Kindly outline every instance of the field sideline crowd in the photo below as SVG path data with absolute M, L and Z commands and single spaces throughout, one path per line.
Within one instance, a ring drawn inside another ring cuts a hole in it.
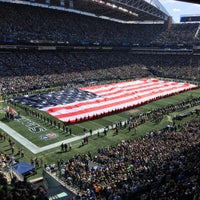
M 196 169 L 198 169 L 199 159 L 193 161 L 192 157 L 198 157 L 199 150 L 198 146 L 200 137 L 200 130 L 198 125 L 200 121 L 199 110 L 189 115 L 197 115 L 196 119 L 190 122 L 178 124 L 177 119 L 173 119 L 173 124 L 164 128 L 160 131 L 150 132 L 141 138 L 134 140 L 123 141 L 116 146 L 110 146 L 99 148 L 97 155 L 93 156 L 88 152 L 88 154 L 78 154 L 69 160 L 59 160 L 57 164 L 52 164 L 45 169 L 50 170 L 58 169 L 60 171 L 62 180 L 73 187 L 77 187 L 80 192 L 77 195 L 77 199 L 116 199 L 120 200 L 135 199 L 198 199 L 200 194 L 200 188 L 198 184 L 199 178 L 199 169 L 196 173 Z M 130 133 L 134 131 L 139 125 L 150 119 L 154 120 L 157 116 L 166 115 L 172 112 L 183 110 L 199 104 L 199 98 L 195 98 L 181 103 L 177 105 L 170 105 L 164 108 L 158 109 L 130 118 L 125 126 L 128 130 L 131 125 Z M 117 122 L 114 129 L 120 130 L 121 125 Z M 90 167 L 91 163 L 95 163 L 95 167 Z M 194 170 L 190 171 L 190 167 L 194 167 Z
M 69 160 L 60 160 L 55 164 L 41 164 L 40 160 L 31 162 L 37 168 L 44 165 L 46 170 L 53 170 L 58 169 L 63 177 L 59 177 L 66 182 L 70 186 L 78 188 L 80 192 L 76 195 L 75 199 L 116 199 L 123 200 L 135 198 L 136 199 L 154 199 L 158 197 L 162 199 L 172 199 L 176 196 L 177 199 L 187 199 L 192 197 L 195 200 L 199 198 L 198 174 L 196 171 L 192 171 L 188 174 L 189 167 L 193 167 L 198 168 L 198 158 L 197 162 L 185 163 L 193 156 L 198 155 L 199 151 L 198 147 L 200 130 L 198 125 L 200 110 L 196 110 L 196 112 L 191 112 L 190 115 L 196 115 L 196 120 L 181 125 L 174 118 L 172 126 L 166 126 L 163 130 L 148 133 L 144 137 L 134 140 L 123 141 L 116 146 L 110 146 L 99 148 L 97 155 L 93 156 L 90 154 L 78 154 Z M 161 118 L 171 112 L 184 110 L 199 105 L 200 98 L 193 98 L 176 105 L 171 105 L 134 116 L 131 116 L 127 123 L 122 126 L 129 130 L 128 134 L 135 131 L 139 125 L 150 119 L 155 123 L 159 123 L 155 119 Z M 18 199 L 19 197 L 15 192 L 18 188 L 18 184 L 23 186 L 23 190 L 20 194 L 20 198 L 27 198 L 28 193 L 40 199 L 46 199 L 46 193 L 43 187 L 37 188 L 32 188 L 31 184 L 25 182 L 21 183 L 15 179 L 13 182 L 6 182 L 4 172 L 2 171 L 2 183 L 4 186 L 1 191 L 6 199 L 13 198 Z M 11 155 L 1 152 L 1 166 L 7 168 L 17 161 L 14 156 L 16 152 L 12 151 Z M 11 150 L 15 144 L 2 133 L 0 139 L 2 141 L 9 140 Z M 122 127 L 121 123 L 113 124 L 113 129 L 120 131 Z M 90 167 L 90 163 L 95 163 L 95 167 Z M 16 188 L 12 185 L 16 181 Z M 178 182 L 178 186 L 174 187 Z M 8 187 L 10 192 L 7 192 Z
M 199 175 L 200 175 L 199 164 L 199 150 L 200 131 L 199 127 L 200 119 L 196 119 L 181 125 L 178 130 L 173 127 L 154 132 L 150 132 L 141 138 L 134 140 L 123 141 L 116 146 L 109 146 L 100 148 L 97 155 L 93 157 L 89 154 L 82 155 L 78 154 L 69 160 L 59 162 L 62 175 L 67 183 L 70 185 L 75 185 L 79 188 L 81 192 L 77 194 L 76 199 L 115 199 L 119 200 L 134 199 L 189 199 L 198 200 L 200 196 Z M 96 167 L 89 167 L 91 162 L 96 162 Z

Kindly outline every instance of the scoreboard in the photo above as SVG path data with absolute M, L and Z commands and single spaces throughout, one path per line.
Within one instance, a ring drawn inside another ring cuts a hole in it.
M 183 16 L 180 18 L 180 22 L 200 22 L 200 15 L 198 16 Z

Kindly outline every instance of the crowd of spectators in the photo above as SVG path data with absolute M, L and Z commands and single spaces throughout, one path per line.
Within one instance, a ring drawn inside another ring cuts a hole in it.
M 155 123 L 159 123 L 164 117 L 165 116 L 172 112 L 178 112 L 192 108 L 199 105 L 200 103 L 200 98 L 194 98 L 190 97 L 189 99 L 179 103 L 175 105 L 171 104 L 161 108 L 157 108 L 153 110 L 148 111 L 144 113 L 141 113 L 137 115 L 131 116 L 127 124 L 133 128 L 143 123 L 147 120 L 149 120 Z M 187 114 L 190 115 L 194 114 L 195 113 L 199 116 L 198 109 L 195 111 L 188 111 Z M 176 115 L 178 116 L 174 116 L 171 120 L 173 124 L 174 126 L 174 124 L 177 119 L 182 119 L 177 117 L 180 115 Z M 187 116 L 186 114 L 182 116 Z M 178 128 L 177 126 L 176 128 Z M 193 99 L 190 99 L 191 98 Z
M 82 155 L 78 154 L 69 160 L 59 163 L 59 167 L 68 184 L 76 184 L 81 191 L 80 197 L 93 199 L 103 197 L 109 200 L 143 199 L 191 199 L 195 200 L 200 198 L 199 175 L 200 175 L 199 144 L 200 139 L 199 118 L 181 125 L 178 130 L 174 128 L 151 132 L 136 140 L 123 141 L 116 146 L 103 147 L 98 150 L 98 154 L 93 157 L 89 154 Z M 49 52 L 15 52 L 1 53 L 0 66 L 0 82 L 3 95 L 14 94 L 20 92 L 27 92 L 31 90 L 56 86 L 65 86 L 90 84 L 96 81 L 100 82 L 121 80 L 152 76 L 157 76 L 180 79 L 200 80 L 199 63 L 199 56 L 184 54 L 135 54 L 131 52 L 112 52 L 100 53 L 90 52 L 85 53 Z M 10 4 L 0 2 L 0 17 L 0 41 L 36 41 L 45 41 L 66 42 L 66 44 L 91 44 L 104 45 L 157 44 L 179 43 L 184 44 L 191 44 L 199 41 L 199 37 L 194 37 L 200 24 L 173 24 L 170 30 L 164 28 L 163 24 L 123 24 L 102 19 L 55 10 L 21 5 Z M 0 159 L 0 196 L 4 199 L 47 199 L 44 188 L 39 187 L 35 189 L 31 184 L 25 181 L 21 182 L 13 178 L 9 181 L 5 177 L 4 170 L 16 161 L 12 157 L 1 152 Z M 152 118 L 157 119 L 164 110 L 158 110 Z M 91 162 L 96 163 L 95 167 L 90 165 Z
M 80 53 L 52 52 L 16 52 L 14 53 L 1 53 L 0 68 L 1 72 L 0 77 L 0 82 L 2 85 L 2 91 L 3 95 L 13 94 L 21 92 L 26 92 L 31 90 L 56 86 L 77 86 L 78 84 L 87 85 L 96 82 L 115 81 L 133 79 L 151 76 L 156 76 L 168 78 L 198 81 L 200 80 L 199 71 L 199 60 L 198 56 L 190 55 L 160 54 L 162 55 L 152 54 L 138 54 L 123 52 L 118 52 L 94 53 L 96 52 Z
M 173 24 L 171 29 L 167 31 L 162 24 L 124 24 L 103 19 L 67 12 L 37 7 L 5 3 L 1 3 L 0 8 L 1 17 L 0 22 L 1 31 L 0 36 L 0 40 L 5 40 L 7 39 L 17 41 L 46 41 L 67 42 L 70 44 L 93 43 L 106 45 L 131 44 L 148 44 L 152 42 L 160 43 L 193 43 L 199 40 L 195 35 L 199 25 L 198 23 L 190 24 Z
M 25 181 L 20 181 L 13 177 L 9 183 L 8 180 L 3 172 L 0 172 L 0 191 L 1 199 L 4 200 L 28 200 L 26 199 L 33 200 L 48 200 L 44 187 L 40 186 L 36 188 L 29 182 Z
M 8 38 L 16 40 L 22 40 L 27 41 L 34 40 L 59 41 L 68 42 L 73 44 L 83 42 L 98 42 L 103 44 L 120 43 L 127 42 L 127 35 L 130 35 L 133 41 L 142 42 L 144 37 L 148 42 L 152 38 L 159 32 L 163 30 L 163 25 L 154 25 L 149 27 L 149 31 L 147 28 L 148 25 L 143 25 L 138 27 L 137 25 L 130 26 L 126 24 L 119 24 L 119 23 L 92 17 L 67 12 L 36 7 L 17 5 L 1 3 L 1 9 L 2 17 L 0 21 L 0 24 L 2 28 L 0 39 L 4 39 Z M 140 35 L 138 34 L 140 30 Z
M 116 146 L 108 146 L 100 148 L 96 156 L 92 156 L 90 152 L 84 155 L 78 154 L 67 161 L 61 160 L 56 164 L 45 166 L 46 170 L 51 170 L 60 169 L 61 174 L 66 180 L 67 184 L 72 186 L 76 185 L 80 190 L 76 197 L 78 199 L 117 199 L 121 200 L 134 199 L 198 199 L 200 194 L 199 181 L 199 143 L 200 139 L 199 118 L 199 112 L 195 120 L 180 125 L 176 128 L 176 123 L 159 131 L 150 132 L 141 138 L 134 140 L 123 141 Z M 0 178 L 2 186 L 1 193 L 4 199 L 46 199 L 46 192 L 43 187 L 34 188 L 31 184 L 25 181 L 17 181 L 14 177 L 9 183 L 2 172 Z M 167 114 L 170 112 L 175 112 L 199 105 L 200 98 L 192 98 L 175 105 L 170 105 L 164 108 L 154 110 L 131 118 L 130 122 L 136 122 L 141 119 L 150 118 L 154 119 L 157 113 Z M 15 162 L 12 156 L 1 153 L 1 166 L 5 169 Z M 0 139 L 5 142 L 4 132 L 2 133 Z
M 3 85 L 2 89 L 4 93 L 8 94 L 11 93 L 27 91 L 33 89 L 49 87 L 54 86 L 71 84 L 76 83 L 81 83 L 83 84 L 87 82 L 111 80 L 116 79 L 127 79 L 139 77 L 144 77 L 150 74 L 143 64 L 136 64 L 130 59 L 134 56 L 126 57 L 124 53 L 115 53 L 111 54 L 107 53 L 82 53 L 78 54 L 58 53 L 41 53 L 23 53 L 1 54 L 1 62 L 0 66 L 1 70 L 1 77 L 0 81 Z
M 15 157 L 14 152 L 11 152 L 11 154 L 3 152 L 0 152 L 0 198 L 3 200 L 28 200 L 26 199 L 33 200 L 47 200 L 47 193 L 45 189 L 42 185 L 35 187 L 35 185 L 27 181 L 25 177 L 23 181 L 22 180 L 18 180 L 16 176 L 12 174 L 11 166 L 19 162 Z M 5 142 L 6 138 L 5 133 L 1 132 L 1 142 Z
M 165 54 L 158 55 L 149 55 L 148 64 L 146 63 L 148 66 L 149 70 L 153 72 L 153 74 L 162 77 L 166 77 L 176 79 L 189 80 L 193 80 L 193 81 L 197 80 L 199 81 L 200 80 L 199 73 L 199 56 L 197 55 L 184 55 L 186 54 L 180 55 L 166 54 Z
M 57 52 L 29 52 L 22 51 L 8 52 L 1 53 L 0 66 L 1 73 L 0 76 L 0 82 L 3 95 L 14 94 L 20 92 L 26 92 L 35 89 L 45 88 L 55 86 L 86 84 L 96 81 L 117 80 L 131 79 L 150 76 L 157 76 L 195 80 L 199 80 L 199 61 L 198 56 L 186 55 L 177 55 L 163 54 L 159 55 L 143 54 L 135 54 L 131 52 L 125 52 L 121 51 L 117 52 L 97 53 L 85 53 L 81 52 L 77 53 Z M 171 29 L 166 29 L 163 24 L 124 24 L 103 19 L 67 12 L 37 7 L 6 3 L 0 2 L 0 9 L 1 15 L 0 24 L 1 30 L 0 37 L 0 41 L 30 41 L 34 42 L 39 41 L 69 42 L 69 44 L 81 44 L 89 42 L 91 44 L 95 43 L 99 45 L 111 45 L 148 44 L 185 43 L 190 44 L 198 41 L 199 37 L 195 37 L 199 26 L 199 23 L 181 24 L 173 24 Z
M 78 154 L 68 161 L 62 161 L 61 166 L 61 175 L 66 178 L 67 184 L 76 184 L 81 190 L 83 199 L 91 198 L 92 199 L 99 199 L 103 198 L 108 199 L 119 199 L 117 200 L 135 199 L 199 199 L 200 195 L 199 179 L 200 175 L 199 156 L 200 151 L 199 146 L 200 137 L 199 118 L 197 119 L 181 124 L 178 129 L 170 128 L 166 128 L 159 131 L 149 132 L 144 136 L 135 140 L 121 141 L 117 146 L 109 146 L 100 148 L 97 155 L 93 157 L 89 154 L 82 155 Z M 96 163 L 96 166 L 90 167 L 91 161 Z
M 158 35 L 154 41 L 154 42 L 159 43 L 172 44 L 176 43 L 179 44 L 191 44 L 195 42 L 199 41 L 199 39 L 198 35 L 195 37 L 196 32 L 199 26 L 199 24 L 197 23 L 187 24 L 181 23 L 183 24 L 173 24 L 171 28 L 166 30 L 161 33 L 163 34 Z

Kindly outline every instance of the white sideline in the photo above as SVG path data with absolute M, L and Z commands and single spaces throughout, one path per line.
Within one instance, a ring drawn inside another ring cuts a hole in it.
M 59 142 L 44 146 L 45 147 L 40 147 L 34 144 L 27 139 L 11 128 L 2 122 L 0 120 L 0 128 L 5 132 L 12 137 L 26 148 L 31 151 L 31 152 L 35 154 L 40 153 L 47 150 L 60 146 L 63 143 L 70 143 L 79 140 L 83 139 L 86 136 L 90 136 L 90 134 L 89 132 L 84 135 L 80 136 L 75 136 L 71 138 L 65 140 L 59 141 Z M 95 135 L 98 132 L 102 133 L 104 130 L 104 128 L 96 130 L 91 134 Z

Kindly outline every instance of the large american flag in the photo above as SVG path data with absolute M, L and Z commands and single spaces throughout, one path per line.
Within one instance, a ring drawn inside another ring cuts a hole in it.
M 75 88 L 70 88 L 66 90 L 35 95 L 26 96 L 14 99 L 14 101 L 25 104 L 30 106 L 35 107 L 48 113 L 58 119 L 64 122 L 68 122 L 72 123 L 77 122 L 84 119 L 92 119 L 98 116 L 104 116 L 109 113 L 117 111 L 125 110 L 142 104 L 151 101 L 156 100 L 163 97 L 175 94 L 188 90 L 193 89 L 198 87 L 192 84 L 164 80 L 160 80 L 152 78 L 142 79 L 133 81 L 129 81 L 109 84 L 95 86 L 91 86 L 79 89 Z

